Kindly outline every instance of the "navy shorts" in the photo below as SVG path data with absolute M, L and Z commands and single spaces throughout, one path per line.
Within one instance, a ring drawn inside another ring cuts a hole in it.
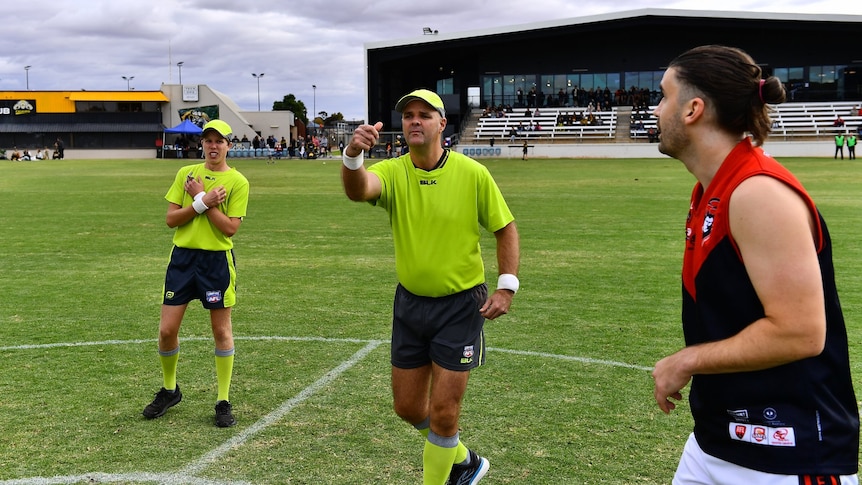
M 233 250 L 213 251 L 175 247 L 172 250 L 169 264 L 166 272 L 163 295 L 163 305 L 184 305 L 193 300 L 200 300 L 205 309 L 214 309 L 232 307 L 236 301 L 235 281 L 236 277 L 235 261 Z
M 396 290 L 394 302 L 392 331 L 391 362 L 394 367 L 406 369 L 418 368 L 433 362 L 448 370 L 466 371 L 483 364 L 485 360 L 485 346 L 483 328 L 485 320 L 478 311 L 487 299 L 487 287 L 484 283 L 473 288 L 449 296 L 433 298 L 414 295 L 399 284 Z

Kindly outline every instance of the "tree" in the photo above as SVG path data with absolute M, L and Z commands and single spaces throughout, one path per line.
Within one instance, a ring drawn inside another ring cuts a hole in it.
M 289 111 L 293 112 L 297 119 L 301 121 L 304 125 L 308 124 L 307 108 L 303 102 L 297 99 L 294 94 L 289 94 L 284 96 L 283 101 L 275 101 L 273 104 L 273 111 Z

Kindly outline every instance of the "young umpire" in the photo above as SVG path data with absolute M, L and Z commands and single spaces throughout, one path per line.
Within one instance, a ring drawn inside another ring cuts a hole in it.
M 230 312 L 236 300 L 235 284 L 236 272 L 232 238 L 236 233 L 246 213 L 250 184 L 241 173 L 227 165 L 226 159 L 232 130 L 223 120 L 212 120 L 204 125 L 201 142 L 206 162 L 180 168 L 165 198 L 169 202 L 166 219 L 167 226 L 175 229 L 170 260 L 166 273 L 159 329 L 158 348 L 164 383 L 152 402 L 143 409 L 143 415 L 149 419 L 160 417 L 183 399 L 177 381 L 177 366 L 179 354 L 179 330 L 189 301 L 199 300 L 209 312 L 215 345 L 215 361 L 218 391 L 214 423 L 221 428 L 236 425 L 229 399 L 229 393 L 234 361 L 234 345 Z

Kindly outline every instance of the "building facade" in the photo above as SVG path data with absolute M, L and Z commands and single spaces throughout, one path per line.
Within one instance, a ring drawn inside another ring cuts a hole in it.
M 561 92 L 567 96 L 566 106 L 575 106 L 576 99 L 571 90 L 608 90 L 613 97 L 619 90 L 629 91 L 633 88 L 650 93 L 650 102 L 657 102 L 658 85 L 667 63 L 677 55 L 692 47 L 707 44 L 723 44 L 742 48 L 754 57 L 767 75 L 775 75 L 785 82 L 791 101 L 862 100 L 862 55 L 858 48 L 859 34 L 862 30 L 862 16 L 781 14 L 653 9 L 639 10 L 509 27 L 447 34 L 428 27 L 421 36 L 407 40 L 366 44 L 368 120 L 383 120 L 394 128 L 400 128 L 400 118 L 393 108 L 400 96 L 419 87 L 436 90 L 444 100 L 450 125 L 447 134 L 458 133 L 463 118 L 471 108 L 504 105 L 523 107 L 529 104 L 528 93 L 535 90 L 535 108 L 559 102 Z

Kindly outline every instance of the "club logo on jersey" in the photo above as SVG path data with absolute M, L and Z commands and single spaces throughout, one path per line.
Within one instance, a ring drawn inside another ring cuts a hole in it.
M 777 411 L 773 408 L 766 408 L 763 412 L 763 416 L 766 420 L 770 421 L 774 421 L 777 417 Z
M 702 230 L 702 234 L 701 243 L 704 244 L 709 238 L 711 234 L 715 217 L 720 199 L 718 198 L 711 198 L 707 204 L 707 212 L 704 218 L 701 230 Z
M 218 291 L 207 291 L 206 294 L 206 298 L 207 302 L 212 303 L 216 303 L 222 300 L 222 292 L 217 290 Z

